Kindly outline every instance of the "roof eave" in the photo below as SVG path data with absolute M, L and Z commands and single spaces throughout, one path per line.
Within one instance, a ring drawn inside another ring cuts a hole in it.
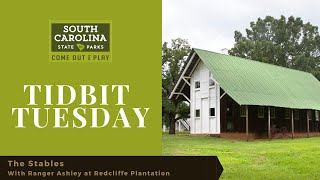
M 178 93 L 176 92 L 178 85 L 179 87 L 180 83 L 182 83 L 186 84 L 183 80 L 182 82 L 182 78 L 185 74 L 187 70 L 190 66 L 192 61 L 193 61 L 196 54 L 197 53 L 193 50 L 195 49 L 192 49 L 188 56 L 188 57 L 186 61 L 188 63 L 186 63 L 184 68 L 183 66 L 183 70 L 177 82 L 174 87 L 174 88 L 170 94 L 169 99 L 172 99 L 174 95 L 177 95 L 174 93 Z M 184 86 L 183 84 L 182 86 Z

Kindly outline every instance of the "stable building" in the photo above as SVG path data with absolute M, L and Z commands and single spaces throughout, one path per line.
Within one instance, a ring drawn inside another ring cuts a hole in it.
M 320 83 L 312 74 L 305 72 L 251 60 L 217 53 L 199 49 L 192 49 L 184 66 L 181 75 L 169 98 L 182 98 L 190 103 L 190 134 L 205 134 L 225 137 L 250 139 L 257 138 L 268 138 L 303 137 L 316 136 L 320 135 L 319 130 L 320 88 Z

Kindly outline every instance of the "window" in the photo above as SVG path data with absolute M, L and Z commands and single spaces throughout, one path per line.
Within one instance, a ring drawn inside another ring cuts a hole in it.
M 215 86 L 215 83 L 213 79 L 211 78 L 209 78 L 209 85 L 210 87 Z
M 210 108 L 210 116 L 215 116 L 215 108 Z
M 200 81 L 195 81 L 195 89 L 199 89 L 200 87 Z
M 240 117 L 246 117 L 246 106 L 240 106 Z
M 215 86 L 215 81 L 213 80 L 211 72 L 209 72 L 209 87 Z
M 196 109 L 195 113 L 195 117 L 200 117 L 200 109 Z
M 319 111 L 315 111 L 315 120 L 318 121 L 319 121 Z
M 294 112 L 294 120 L 299 120 L 299 110 L 294 110 L 293 114 Z
M 275 118 L 275 107 L 270 107 L 270 116 L 271 118 Z
M 290 109 L 285 109 L 285 119 L 290 119 Z
M 258 118 L 264 118 L 264 107 L 258 107 Z
M 308 120 L 312 120 L 312 111 L 310 110 L 307 111 L 308 115 Z

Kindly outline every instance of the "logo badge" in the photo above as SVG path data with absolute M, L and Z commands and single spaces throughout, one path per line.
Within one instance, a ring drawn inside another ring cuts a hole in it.
M 111 26 L 110 22 L 100 22 L 96 23 L 90 22 L 79 22 L 75 23 L 69 22 L 66 23 L 62 22 L 50 22 L 50 55 L 49 60 L 53 62 L 63 62 L 70 61 L 74 62 L 83 61 L 111 61 Z

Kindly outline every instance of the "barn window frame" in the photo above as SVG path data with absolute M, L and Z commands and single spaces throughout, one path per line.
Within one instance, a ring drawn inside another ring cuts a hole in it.
M 264 118 L 264 108 L 265 107 L 262 106 L 258 107 L 258 118 Z
M 214 107 L 210 107 L 212 108 L 209 108 L 209 117 L 215 117 L 216 115 L 216 109 Z M 213 116 L 212 113 L 212 111 L 213 112 Z M 213 111 L 212 110 L 213 108 Z
M 200 90 L 201 85 L 200 80 L 196 80 L 198 81 L 195 81 L 195 90 Z
M 246 107 L 247 106 L 243 105 L 241 106 L 240 107 L 240 117 L 246 117 L 247 115 Z
M 209 86 L 210 88 L 215 87 L 215 82 L 210 76 L 209 81 Z
M 200 118 L 201 116 L 201 114 L 200 109 L 195 109 L 195 118 Z
M 290 119 L 290 109 L 285 109 L 285 119 Z
M 275 118 L 276 116 L 276 114 L 275 107 L 270 107 L 270 118 Z

